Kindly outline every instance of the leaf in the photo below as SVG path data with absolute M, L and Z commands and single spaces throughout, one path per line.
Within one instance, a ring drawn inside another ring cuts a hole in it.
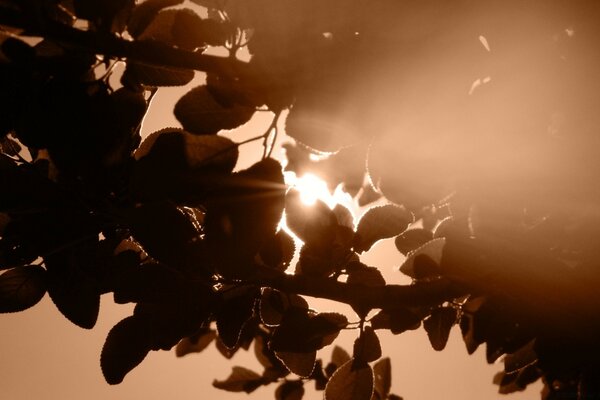
M 285 381 L 279 385 L 275 392 L 275 400 L 301 400 L 305 392 L 302 381 Z
M 380 271 L 375 267 L 370 267 L 363 264 L 359 262 L 352 262 L 347 266 L 348 276 L 347 283 L 352 284 L 363 285 L 371 287 L 385 286 L 386 283 L 384 278 Z
M 137 38 L 147 27 L 161 10 L 165 8 L 174 6 L 182 3 L 184 0 L 146 0 L 135 7 L 129 20 L 127 29 L 133 38 Z
M 107 337 L 101 353 L 101 366 L 103 374 L 107 382 L 112 385 L 121 383 L 127 373 L 128 373 L 143 361 L 150 349 L 150 345 L 147 339 L 147 327 L 145 323 L 133 315 L 124 319 L 118 323 L 112 328 Z
M 171 9 L 159 11 L 144 30 L 139 39 L 146 40 L 150 39 L 160 41 L 183 49 L 192 51 L 198 48 L 206 46 L 206 35 L 205 31 L 202 27 L 203 21 L 200 16 L 191 9 L 183 8 Z
M 154 65 L 149 65 L 138 63 L 134 61 L 129 61 L 121 79 L 122 84 L 127 87 L 140 85 L 153 86 L 183 86 L 192 81 L 195 75 L 194 71 L 190 69 L 178 68 L 168 66 Z
M 260 300 L 260 314 L 262 322 L 269 326 L 279 325 L 283 316 L 290 307 L 301 309 L 308 309 L 308 303 L 300 295 L 283 293 L 277 290 L 269 288 L 263 288 Z
M 426 243 L 433 239 L 431 231 L 419 228 L 413 228 L 405 231 L 395 238 L 395 243 L 396 247 L 402 254 L 406 255 L 410 252 L 422 246 Z
M 220 389 L 232 392 L 242 392 L 251 393 L 263 384 L 263 378 L 256 372 L 240 366 L 234 366 L 231 373 L 227 379 L 223 381 L 213 380 L 213 386 Z
M 238 343 L 243 328 L 246 323 L 252 316 L 255 302 L 259 292 L 253 287 L 239 287 L 225 293 L 226 298 L 221 306 L 216 312 L 215 316 L 218 334 L 224 345 L 230 348 L 234 348 Z
M 331 363 L 335 365 L 336 369 L 340 367 L 351 359 L 351 357 L 344 349 L 339 346 L 335 345 L 332 351 L 331 358 Z
M 420 256 L 426 256 L 437 265 L 440 264 L 445 243 L 445 238 L 438 238 L 430 241 L 409 253 L 404 263 L 400 268 L 401 272 L 410 277 L 417 279 L 417 275 L 415 269 L 415 260 Z M 421 257 L 420 261 L 424 261 Z
M 537 360 L 537 355 L 534 348 L 534 341 L 531 341 L 526 345 L 522 347 L 514 353 L 508 354 L 504 357 L 504 368 L 505 372 L 509 374 L 517 372 L 530 365 L 533 365 Z
M 285 231 L 281 229 L 275 234 L 271 240 L 266 241 L 260 250 L 259 254 L 263 263 L 270 267 L 284 272 L 288 267 L 295 253 L 295 246 L 294 239 Z
M 208 89 L 205 85 L 201 85 L 192 89 L 182 97 L 178 101 L 175 106 L 174 113 L 178 120 L 186 130 L 198 135 L 210 135 L 226 129 L 234 129 L 246 123 L 251 118 L 254 113 L 254 108 L 240 105 L 233 105 L 226 107 L 215 100 Z
M 375 329 L 389 329 L 392 334 L 399 334 L 407 330 L 416 330 L 420 325 L 421 321 L 421 317 L 414 312 L 407 308 L 400 307 L 388 310 L 383 310 L 376 314 L 371 320 L 371 326 Z
M 366 326 L 354 343 L 353 354 L 353 358 L 361 362 L 369 363 L 370 362 L 375 361 L 381 357 L 382 353 L 380 342 L 375 332 L 371 326 Z
M 391 361 L 389 357 L 386 357 L 377 362 L 373 367 L 374 373 L 374 392 L 378 394 L 378 399 L 383 400 L 387 399 L 390 392 L 391 386 Z
M 290 308 L 283 318 L 280 325 L 276 327 L 270 342 L 270 348 L 277 352 L 309 353 L 319 349 L 331 343 L 337 336 L 340 330 L 346 326 L 348 322 L 346 317 L 340 314 L 334 313 L 321 313 L 314 315 L 309 315 L 307 310 L 302 309 Z
M 325 390 L 325 400 L 370 400 L 374 389 L 374 380 L 373 371 L 368 364 L 363 364 L 357 367 L 354 366 L 354 360 L 349 360 L 339 368 L 335 372 L 330 379 Z
M 286 203 L 285 208 L 287 225 L 297 237 L 308 245 L 313 245 L 318 248 L 329 247 L 335 238 L 337 225 L 337 219 L 335 215 L 324 202 L 318 200 L 312 205 L 307 205 L 303 203 L 297 190 L 290 190 L 287 194 L 285 199 Z
M 379 240 L 395 236 L 403 232 L 413 220 L 413 215 L 403 208 L 392 204 L 389 204 L 384 206 L 374 207 L 370 209 L 363 215 L 358 224 L 355 237 L 354 246 L 355 251 L 362 252 L 369 250 L 373 244 Z
M 0 277 L 0 312 L 5 313 L 22 311 L 33 306 L 39 302 L 46 292 L 46 270 L 40 266 L 32 265 L 26 266 L 19 266 L 3 273 Z
M 141 145 L 135 153 L 136 160 L 132 181 L 133 190 L 140 199 L 155 201 L 168 198 L 180 202 L 204 198 L 207 194 L 207 185 L 233 170 L 238 158 L 238 150 L 236 145 L 229 139 L 219 136 L 196 136 L 179 129 L 169 128 L 151 134 Z
M 276 351 L 275 353 L 279 360 L 288 368 L 290 372 L 302 377 L 309 377 L 311 374 L 314 368 L 316 360 L 316 351 L 301 353 L 288 352 Z
M 182 339 L 177 345 L 175 351 L 177 357 L 182 357 L 188 354 L 193 353 L 200 353 L 210 345 L 217 335 L 215 331 L 211 329 L 207 329 L 198 334 L 190 337 L 186 337 Z
M 338 225 L 347 227 L 354 230 L 354 219 L 352 214 L 350 210 L 344 206 L 340 204 L 336 204 L 333 210 L 332 210 L 336 217 Z
M 435 351 L 440 351 L 444 349 L 448 340 L 450 331 L 452 327 L 456 322 L 457 316 L 457 310 L 451 307 L 441 307 L 436 309 L 431 313 L 430 317 L 424 320 L 423 324 L 431 344 Z

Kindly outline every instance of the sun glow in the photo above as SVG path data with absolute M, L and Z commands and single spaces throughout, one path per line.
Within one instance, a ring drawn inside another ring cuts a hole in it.
M 327 207 L 334 208 L 336 204 L 341 204 L 351 209 L 353 208 L 353 202 L 352 197 L 338 186 L 332 194 L 325 181 L 316 175 L 309 173 L 303 175 L 298 178 L 294 172 L 285 172 L 285 181 L 287 185 L 296 189 L 300 194 L 300 198 L 303 203 L 308 206 L 314 205 L 319 199 L 329 206 Z

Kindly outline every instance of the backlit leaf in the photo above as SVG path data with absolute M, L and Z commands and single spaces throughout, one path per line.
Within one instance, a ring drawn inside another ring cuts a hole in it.
M 354 365 L 354 359 L 348 361 L 336 370 L 330 379 L 325 390 L 325 400 L 370 400 L 374 389 L 374 380 L 373 371 L 368 364 L 364 364 L 357 366 Z
M 304 393 L 303 381 L 285 381 L 275 390 L 275 400 L 302 400 Z
M 389 357 L 386 357 L 377 362 L 373 367 L 374 375 L 374 391 L 378 394 L 378 399 L 385 400 L 389 394 L 391 387 L 391 362 Z
M 222 130 L 228 130 L 236 128 L 250 120 L 254 112 L 254 108 L 240 105 L 233 105 L 226 107 L 218 102 L 212 95 L 204 84 L 193 89 L 180 98 L 175 106 L 174 113 L 176 117 L 186 130 L 198 135 L 207 135 L 214 134 Z
M 371 320 L 371 326 L 375 329 L 389 329 L 392 334 L 399 334 L 407 330 L 413 330 L 419 328 L 421 321 L 421 317 L 407 308 L 400 307 L 388 310 L 383 310 L 376 314 Z
M 405 231 L 399 235 L 395 239 L 395 243 L 396 247 L 402 254 L 406 255 L 410 252 L 413 251 L 433 239 L 431 231 L 419 228 L 413 228 Z
M 358 224 L 356 232 L 354 247 L 357 252 L 363 252 L 369 250 L 373 244 L 379 240 L 395 236 L 403 232 L 413 220 L 413 215 L 403 208 L 395 205 L 390 204 L 383 206 L 371 208 L 363 215 Z
M 29 265 L 27 266 L 20 266 L 7 271 L 0 276 L 0 312 L 5 313 L 22 311 L 38 303 L 46 292 L 46 270 L 39 266 Z
M 208 347 L 217 336 L 215 330 L 207 329 L 196 335 L 189 337 L 183 338 L 177 345 L 175 351 L 177 357 L 182 357 L 188 354 L 193 353 L 197 353 L 201 352 Z
M 148 86 L 184 86 L 193 80 L 195 73 L 193 70 L 187 69 L 164 66 L 143 64 L 129 61 L 122 77 L 122 81 L 125 86 L 145 85 Z
M 363 331 L 354 343 L 353 354 L 353 358 L 365 362 L 371 362 L 380 358 L 382 354 L 381 346 L 378 338 L 375 332 L 371 326 L 366 326 Z
M 118 323 L 112 328 L 107 337 L 101 355 L 101 365 L 103 374 L 107 382 L 112 385 L 121 383 L 126 374 L 128 373 L 143 361 L 150 349 L 150 345 L 147 338 L 147 325 L 141 320 L 133 316 L 124 319 Z
M 425 329 L 428 335 L 428 337 L 432 346 L 435 350 L 440 351 L 444 349 L 448 340 L 450 331 L 452 327 L 456 322 L 457 316 L 457 310 L 451 307 L 442 307 L 434 310 L 429 317 L 423 323 Z
M 135 7 L 129 20 L 127 29 L 132 37 L 136 38 L 141 34 L 157 15 L 160 10 L 177 5 L 183 2 L 183 0 L 146 0 Z
M 416 279 L 417 277 L 415 269 L 415 259 L 420 256 L 426 256 L 439 266 L 442 257 L 442 253 L 445 243 L 445 238 L 438 238 L 428 242 L 420 247 L 410 252 L 402 266 L 400 267 L 400 271 L 406 275 Z
M 287 225 L 294 233 L 299 238 L 307 244 L 313 244 L 317 247 L 328 247 L 334 240 L 338 223 L 336 216 L 325 203 L 319 200 L 312 205 L 307 205 L 302 202 L 300 194 L 297 190 L 290 190 L 286 196 L 286 221 Z

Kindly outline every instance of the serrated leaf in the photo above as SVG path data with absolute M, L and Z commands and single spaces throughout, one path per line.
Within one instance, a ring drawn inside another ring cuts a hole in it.
M 442 254 L 445 243 L 445 238 L 438 238 L 430 241 L 413 251 L 409 253 L 404 263 L 400 268 L 400 271 L 406 275 L 415 279 L 417 278 L 414 264 L 417 257 L 422 255 L 426 256 L 439 266 L 442 256 Z
M 182 3 L 184 0 L 146 0 L 135 7 L 129 20 L 127 29 L 133 38 L 137 38 L 147 27 L 161 10 L 165 8 L 174 6 Z
M 380 360 L 373 366 L 374 374 L 374 392 L 378 394 L 378 399 L 384 400 L 387 399 L 390 392 L 391 386 L 391 361 L 389 357 L 387 357 Z
M 264 383 L 261 375 L 249 369 L 239 366 L 234 366 L 231 373 L 227 379 L 223 381 L 213 380 L 213 386 L 220 389 L 233 392 L 242 392 L 251 393 Z
M 275 392 L 275 400 L 301 400 L 305 392 L 302 381 L 285 381 L 279 385 Z
M 328 383 L 325 390 L 325 400 L 370 400 L 373 393 L 374 385 L 374 380 L 373 371 L 368 364 L 364 364 L 357 367 L 354 364 L 354 360 L 349 360 L 335 371 Z
M 351 263 L 347 268 L 348 275 L 347 284 L 355 284 L 368 286 L 372 287 L 385 286 L 386 282 L 383 276 L 379 270 L 375 267 L 370 267 L 358 262 L 354 263 Z
M 447 216 L 438 223 L 433 233 L 433 238 L 447 237 L 446 236 L 453 227 L 454 223 L 454 218 L 451 216 Z
M 534 341 L 531 341 L 526 345 L 522 347 L 514 353 L 508 354 L 504 357 L 504 369 L 506 373 L 514 373 L 530 365 L 533 365 L 537 360 L 537 355 L 534 348 Z
M 211 94 L 206 85 L 202 85 L 192 89 L 182 97 L 178 101 L 175 106 L 174 113 L 178 120 L 187 131 L 200 135 L 209 135 L 214 134 L 222 130 L 228 130 L 236 128 L 246 123 L 251 118 L 254 113 L 254 108 L 241 105 L 233 105 L 226 107 L 219 103 Z
M 335 215 L 338 223 L 338 225 L 347 227 L 354 230 L 354 219 L 352 214 L 350 210 L 344 206 L 340 204 L 336 204 L 332 211 Z
M 369 250 L 373 244 L 382 239 L 393 237 L 403 232 L 412 221 L 413 217 L 405 208 L 390 204 L 384 206 L 374 207 L 368 210 L 361 218 L 358 224 L 356 231 L 354 246 L 355 251 L 362 252 Z
M 183 86 L 192 81 L 195 75 L 194 71 L 190 69 L 178 68 L 166 66 L 141 64 L 133 61 L 129 61 L 124 72 L 121 80 L 125 86 L 134 86 L 138 85 L 153 86 Z
M 302 377 L 306 377 L 310 376 L 314 368 L 316 360 L 316 351 L 309 352 L 305 353 L 301 353 L 287 352 L 276 351 L 275 353 L 279 360 L 288 368 L 290 372 Z
M 227 293 L 228 297 L 216 313 L 216 322 L 218 334 L 224 344 L 230 348 L 234 348 L 238 343 L 243 328 L 245 324 L 252 316 L 255 301 L 258 295 L 258 291 L 254 288 L 242 287 Z
M 141 320 L 133 316 L 124 319 L 118 323 L 112 328 L 107 337 L 101 353 L 101 366 L 103 374 L 107 382 L 112 385 L 117 384 L 122 382 L 126 374 L 128 373 L 143 361 L 150 349 L 150 345 L 147 339 L 147 325 Z
M 215 330 L 208 329 L 191 337 L 186 337 L 180 340 L 176 347 L 175 351 L 177 357 L 182 357 L 188 354 L 201 352 L 208 347 L 217 336 Z
M 434 310 L 428 318 L 423 323 L 425 329 L 428 335 L 428 337 L 432 346 L 436 351 L 440 351 L 444 349 L 448 340 L 450 331 L 452 327 L 456 322 L 457 316 L 457 310 L 451 307 L 442 307 Z
M 375 361 L 381 357 L 382 353 L 380 342 L 375 332 L 371 326 L 366 326 L 354 343 L 353 352 L 353 358 L 362 362 L 370 362 Z
M 406 255 L 410 252 L 415 250 L 428 242 L 434 238 L 431 231 L 419 228 L 413 228 L 405 231 L 399 235 L 395 239 L 395 243 L 396 247 L 402 254 Z
M 26 266 L 20 266 L 7 271 L 0 276 L 0 312 L 5 313 L 22 311 L 33 306 L 39 302 L 46 292 L 47 283 L 46 279 L 46 270 L 39 266 L 30 265 Z
M 286 311 L 291 307 L 302 309 L 308 309 L 308 304 L 305 299 L 298 295 L 294 294 L 285 294 L 277 290 L 269 288 L 263 288 L 260 300 L 260 312 L 261 320 L 267 325 L 279 325 Z

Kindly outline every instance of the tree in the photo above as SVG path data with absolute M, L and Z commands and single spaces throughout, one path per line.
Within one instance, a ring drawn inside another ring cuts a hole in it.
M 113 293 L 115 303 L 135 303 L 135 311 L 109 331 L 100 361 L 107 383 L 116 385 L 152 351 L 174 349 L 178 355 L 199 352 L 214 341 L 225 358 L 254 342 L 262 373 L 235 366 L 227 379 L 213 382 L 217 388 L 248 393 L 263 385 L 274 385 L 276 399 L 300 399 L 309 380 L 330 399 L 398 399 L 390 390 L 390 359 L 383 356 L 376 331 L 389 329 L 394 335 L 423 326 L 434 350 L 443 351 L 453 325 L 459 325 L 469 354 L 485 343 L 488 362 L 504 357 L 504 370 L 496 377 L 500 392 L 510 393 L 542 378 L 546 399 L 598 397 L 600 392 L 598 266 L 598 136 L 600 4 L 585 1 L 550 0 L 543 2 L 455 0 L 402 1 L 200 0 L 86 0 L 2 1 L 0 5 L 1 46 L 0 267 L 0 311 L 13 313 L 34 306 L 47 292 L 63 316 L 82 328 L 91 329 L 97 320 L 100 294 Z M 281 164 L 270 156 L 283 118 L 286 132 L 296 141 L 287 145 L 287 170 L 321 174 L 332 188 L 339 186 L 366 204 L 383 195 L 389 203 L 371 208 L 355 225 L 347 208 L 302 204 L 299 193 L 285 186 Z M 197 71 L 206 73 L 206 82 L 181 96 L 173 111 L 183 128 L 166 127 L 141 141 L 140 126 L 158 87 L 186 85 Z M 360 256 L 383 238 L 393 238 L 406 259 L 400 270 L 414 280 L 410 285 L 387 284 L 378 269 L 360 262 Z M 238 144 L 221 133 L 247 123 L 257 111 L 273 114 L 273 122 L 264 133 Z M 315 358 L 319 349 L 333 344 L 341 329 L 355 329 L 357 337 L 351 352 L 336 348 L 331 362 Z M 236 171 L 239 147 L 251 141 L 262 141 L 264 150 L 250 168 Z M 328 299 L 350 305 L 356 316 L 312 310 L 304 296 Z M 226 48 L 227 57 L 208 54 L 214 47 Z M 288 230 L 278 228 L 284 211 Z

